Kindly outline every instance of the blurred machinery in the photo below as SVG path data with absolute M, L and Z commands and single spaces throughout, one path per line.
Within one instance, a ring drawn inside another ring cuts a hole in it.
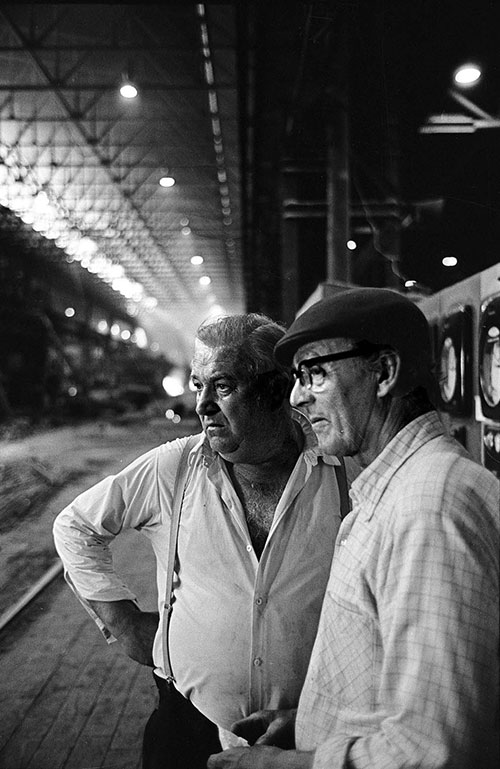
M 174 365 L 150 344 L 146 333 L 118 295 L 74 263 L 59 258 L 50 260 L 42 246 L 28 253 L 11 249 L 0 241 L 0 424 L 22 419 L 35 423 L 42 420 L 60 424 L 68 419 L 120 414 L 131 409 L 140 409 L 154 401 L 162 402 L 166 395 L 161 382 Z

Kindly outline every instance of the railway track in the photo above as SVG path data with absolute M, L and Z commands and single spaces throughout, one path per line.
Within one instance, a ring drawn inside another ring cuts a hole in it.
M 125 425 L 88 424 L 72 430 L 67 428 L 39 435 L 24 442 L 0 443 L 0 554 L 2 565 L 0 572 L 0 631 L 4 628 L 64 570 L 55 551 L 52 538 L 52 526 L 55 515 L 82 491 L 110 473 L 115 472 L 140 454 L 161 443 L 199 430 L 198 419 L 186 419 L 179 425 L 168 425 L 163 421 L 145 421 L 141 424 Z
M 49 584 L 60 574 L 63 572 L 63 564 L 59 561 L 53 564 L 31 587 L 27 589 L 17 601 L 0 615 L 0 631 L 12 620 Z

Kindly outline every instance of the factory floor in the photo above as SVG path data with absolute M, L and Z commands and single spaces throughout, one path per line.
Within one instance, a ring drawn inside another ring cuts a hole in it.
M 124 655 L 116 643 L 109 646 L 64 581 L 52 542 L 52 523 L 55 516 L 75 495 L 152 447 L 180 435 L 199 432 L 199 422 L 189 419 L 176 426 L 164 422 L 137 422 L 115 424 L 97 423 L 39 432 L 20 440 L 0 442 L 0 476 L 3 481 L 0 496 L 0 555 L 1 559 L 0 624 L 0 768 L 5 769 L 139 769 L 143 728 L 156 703 L 156 689 L 150 669 L 141 666 Z M 132 531 L 114 543 L 114 559 L 118 571 L 137 594 L 142 609 L 156 609 L 154 559 L 146 538 Z M 47 573 L 51 577 L 42 589 L 36 589 Z

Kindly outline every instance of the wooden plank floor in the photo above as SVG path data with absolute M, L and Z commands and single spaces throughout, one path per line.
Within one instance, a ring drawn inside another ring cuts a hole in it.
M 126 657 L 116 644 L 108 645 L 60 576 L 0 632 L 0 769 L 139 769 L 143 728 L 156 703 L 156 690 L 150 669 L 141 666 Z M 155 609 L 154 557 L 147 540 L 135 531 L 122 538 L 114 553 L 118 570 L 138 594 L 142 609 Z

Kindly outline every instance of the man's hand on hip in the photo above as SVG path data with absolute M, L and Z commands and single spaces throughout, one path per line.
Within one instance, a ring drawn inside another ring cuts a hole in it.
M 88 601 L 92 608 L 117 640 L 128 656 L 143 665 L 153 667 L 152 652 L 154 638 L 158 627 L 159 615 L 154 612 L 144 612 L 139 609 L 134 602 L 129 600 L 111 601 L 94 601 Z

